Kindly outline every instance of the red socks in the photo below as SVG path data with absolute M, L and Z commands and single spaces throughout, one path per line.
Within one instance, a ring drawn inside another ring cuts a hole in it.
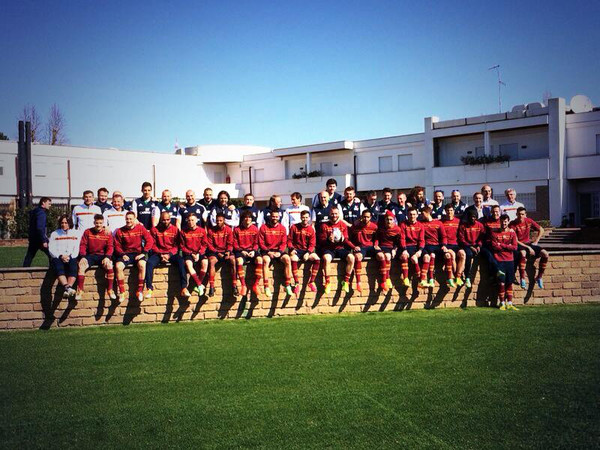
M 78 275 L 77 278 L 77 289 L 81 291 L 83 291 L 85 278 L 85 275 Z
M 107 285 L 108 283 L 107 289 L 112 291 L 113 290 L 114 282 L 114 270 L 112 269 L 108 269 L 107 271 L 106 269 L 106 273 Z
M 313 261 L 311 267 L 311 274 L 309 282 L 311 283 L 315 282 L 316 277 L 317 277 L 320 264 L 320 261 Z
M 294 281 L 297 285 L 299 283 L 298 264 L 298 262 L 296 261 L 292 261 L 291 263 L 292 269 L 292 273 Z
M 434 255 L 430 255 L 431 260 L 430 261 L 428 275 L 428 279 L 432 279 L 434 278 L 435 264 L 435 257 Z
M 409 267 L 408 258 L 401 258 L 401 264 L 402 274 L 404 279 L 408 278 L 409 274 Z

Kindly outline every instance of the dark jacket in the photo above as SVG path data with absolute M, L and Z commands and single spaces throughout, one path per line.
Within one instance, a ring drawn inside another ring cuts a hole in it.
M 45 243 L 49 240 L 47 236 L 46 230 L 47 222 L 47 210 L 41 207 L 42 206 L 37 206 L 29 212 L 29 240 L 34 242 Z

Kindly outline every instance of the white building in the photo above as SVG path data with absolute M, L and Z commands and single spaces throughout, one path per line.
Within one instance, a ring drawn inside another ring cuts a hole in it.
M 182 197 L 188 187 L 200 192 L 208 184 L 215 190 L 225 189 L 235 198 L 252 191 L 258 201 L 265 201 L 273 194 L 283 195 L 285 203 L 293 191 L 301 192 L 308 202 L 324 185 L 328 178 L 336 178 L 339 191 L 352 184 L 360 191 L 377 190 L 389 187 L 395 190 L 407 190 L 416 185 L 423 185 L 429 198 L 435 189 L 443 189 L 448 197 L 452 189 L 460 189 L 467 201 L 484 184 L 491 184 L 498 199 L 509 186 L 517 189 L 518 197 L 537 218 L 549 218 L 553 225 L 559 225 L 566 219 L 578 225 L 585 217 L 600 216 L 600 109 L 596 108 L 583 96 L 576 96 L 568 106 L 562 98 L 550 99 L 547 106 L 537 103 L 516 106 L 511 112 L 443 121 L 435 117 L 425 117 L 423 133 L 355 141 L 343 141 L 277 149 L 241 146 L 200 146 L 186 149 L 187 155 L 36 145 L 32 148 L 34 196 L 48 195 L 59 200 L 69 197 L 67 169 L 70 164 L 70 190 L 72 198 L 78 198 L 84 189 L 96 189 L 101 186 L 122 191 L 128 197 L 138 196 L 142 181 L 152 181 L 158 196 L 162 189 L 169 187 L 175 196 Z M 16 194 L 15 158 L 17 153 L 17 142 L 0 142 L 0 196 L 13 198 Z M 461 156 L 510 155 L 509 162 L 472 166 L 463 164 Z M 302 173 L 308 173 L 319 170 L 320 176 L 295 178 Z

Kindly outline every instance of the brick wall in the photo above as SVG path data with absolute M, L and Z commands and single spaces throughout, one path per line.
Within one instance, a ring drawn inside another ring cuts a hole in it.
M 284 315 L 337 313 L 451 307 L 465 307 L 492 305 L 496 303 L 495 291 L 489 282 L 479 283 L 480 270 L 475 278 L 473 288 L 446 289 L 443 272 L 437 268 L 439 287 L 426 292 L 400 286 L 398 268 L 395 263 L 392 268 L 392 277 L 396 286 L 386 294 L 376 291 L 375 277 L 377 270 L 377 263 L 371 260 L 367 265 L 367 276 L 363 275 L 363 285 L 368 285 L 361 296 L 352 291 L 346 295 L 338 289 L 325 296 L 322 292 L 315 294 L 302 290 L 300 296 L 287 298 L 283 289 L 279 265 L 274 271 L 276 276 L 272 299 L 262 296 L 244 301 L 239 297 L 235 300 L 231 295 L 229 270 L 223 271 L 223 287 L 219 271 L 216 281 L 216 295 L 212 298 L 193 296 L 187 301 L 178 299 L 178 279 L 174 268 L 160 268 L 156 270 L 154 298 L 144 301 L 141 305 L 133 298 L 117 306 L 104 296 L 105 282 L 102 270 L 91 269 L 86 275 L 86 292 L 80 302 L 63 300 L 54 275 L 43 269 L 0 269 L 0 329 L 48 328 L 52 326 L 72 326 L 214 319 L 250 317 L 268 317 Z M 600 254 L 568 255 L 553 254 L 546 272 L 544 290 L 530 288 L 527 292 L 515 286 L 515 304 L 538 304 L 600 302 Z M 128 273 L 130 293 L 135 293 L 137 273 L 134 269 Z M 247 281 L 252 284 L 252 270 L 248 270 Z M 527 273 L 533 278 L 534 267 L 530 266 Z M 331 277 L 335 287 L 337 282 L 336 277 Z M 487 274 L 483 271 L 482 277 L 487 280 Z M 321 285 L 320 275 L 316 284 Z

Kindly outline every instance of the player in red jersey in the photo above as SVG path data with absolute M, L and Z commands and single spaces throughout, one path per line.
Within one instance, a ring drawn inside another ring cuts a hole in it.
M 376 252 L 376 257 L 379 263 L 380 279 L 380 288 L 383 292 L 387 292 L 393 285 L 390 276 L 391 261 L 396 255 L 397 250 L 400 245 L 401 230 L 395 221 L 395 215 L 391 210 L 387 210 L 384 215 L 383 223 L 378 228 L 376 235 L 376 242 L 374 246 Z
M 342 290 L 346 293 L 350 292 L 349 281 L 354 267 L 355 257 L 351 251 L 357 247 L 350 241 L 346 224 L 341 219 L 340 209 L 336 206 L 332 206 L 329 216 L 329 221 L 322 223 L 318 236 L 318 244 L 322 254 L 325 285 L 324 290 L 327 295 L 331 292 L 330 275 L 330 270 L 331 262 L 334 257 L 340 258 L 341 261 L 346 261 L 346 267 L 344 280 L 342 283 Z
M 423 252 L 425 246 L 424 233 L 424 226 L 417 220 L 418 216 L 418 211 L 416 207 L 412 206 L 407 211 L 407 220 L 401 224 L 401 252 L 400 256 L 402 268 L 403 283 L 406 287 L 410 287 L 409 272 L 409 259 L 413 266 L 417 277 L 420 272 L 419 259 Z
M 259 230 L 253 223 L 253 213 L 250 209 L 243 211 L 240 217 L 240 225 L 233 230 L 233 250 L 237 265 L 237 275 L 241 285 L 240 295 L 246 296 L 248 291 L 246 285 L 244 265 L 254 261 L 255 269 L 255 281 L 252 290 L 258 297 L 259 293 L 259 286 L 263 271 L 263 260 L 259 253 L 258 238 Z
M 527 283 L 525 279 L 525 271 L 528 257 L 533 257 L 535 259 L 540 258 L 538 273 L 535 279 L 539 287 L 543 289 L 543 282 L 542 278 L 549 258 L 548 252 L 537 244 L 544 233 L 544 229 L 533 220 L 527 217 L 527 212 L 525 207 L 519 207 L 517 210 L 517 218 L 510 223 L 509 227 L 514 230 L 517 236 L 518 244 L 517 256 L 520 278 L 520 284 L 523 289 L 527 289 Z M 530 235 L 532 230 L 537 231 L 537 238 L 532 242 Z
M 365 209 L 362 213 L 360 219 L 354 223 L 349 232 L 351 240 L 356 246 L 353 250 L 355 257 L 355 263 L 354 268 L 356 283 L 356 291 L 362 292 L 361 280 L 362 272 L 362 262 L 365 257 L 377 257 L 377 251 L 374 246 L 377 244 L 377 232 L 378 228 L 376 222 L 372 222 L 372 214 L 369 209 Z
M 84 291 L 85 272 L 90 266 L 95 265 L 102 266 L 106 273 L 107 285 L 107 295 L 112 301 L 117 298 L 113 290 L 114 278 L 114 272 L 112 258 L 114 247 L 113 237 L 111 231 L 104 226 L 104 217 L 100 214 L 94 215 L 94 227 L 85 230 L 82 235 L 79 245 L 79 253 L 80 259 L 78 265 L 77 287 L 76 300 L 80 300 Z
M 285 285 L 285 290 L 287 295 L 293 295 L 293 290 L 291 284 L 291 260 L 289 255 L 285 253 L 287 241 L 287 232 L 284 226 L 279 222 L 280 218 L 280 210 L 271 210 L 266 223 L 261 226 L 259 232 L 259 246 L 263 259 L 263 283 L 265 295 L 269 297 L 272 295 L 269 285 L 269 267 L 270 263 L 278 260 L 284 265 Z
M 458 238 L 458 231 L 460 220 L 454 216 L 454 206 L 448 203 L 444 208 L 445 214 L 442 219 L 442 223 L 444 228 L 444 232 L 446 237 L 446 245 L 441 248 L 444 254 L 447 277 L 447 283 L 449 287 L 454 287 L 458 282 L 459 278 L 454 279 L 457 267 L 456 266 L 457 255 L 459 251 Z M 460 279 L 460 284 L 462 284 L 462 279 Z
M 215 295 L 215 280 L 216 266 L 217 262 L 225 262 L 230 265 L 232 286 L 232 293 L 234 297 L 239 295 L 236 282 L 235 258 L 233 254 L 233 231 L 225 222 L 225 215 L 220 212 L 215 215 L 215 226 L 209 228 L 207 239 L 209 267 L 209 291 L 208 296 L 211 297 Z
M 153 282 L 154 269 L 160 264 L 170 263 L 177 267 L 180 281 L 180 295 L 183 297 L 190 297 L 190 293 L 187 289 L 187 276 L 184 261 L 179 255 L 180 235 L 179 228 L 172 222 L 172 214 L 169 210 L 164 210 L 160 213 L 158 224 L 150 230 L 154 243 L 150 253 L 146 267 L 146 294 L 145 298 L 151 298 L 154 289 Z
M 464 284 L 468 288 L 472 288 L 471 279 L 471 273 L 472 261 L 474 257 L 480 254 L 485 234 L 485 228 L 477 219 L 477 215 L 475 211 L 470 211 L 465 215 L 465 219 L 460 224 L 458 230 L 458 242 L 460 249 L 458 252 L 456 276 L 456 284 L 459 286 L 463 284 L 463 274 L 465 274 Z
M 197 286 L 192 290 L 200 296 L 204 295 L 205 289 L 203 282 L 208 269 L 208 260 L 206 256 L 207 246 L 207 234 L 204 228 L 198 225 L 201 220 L 194 212 L 188 212 L 186 216 L 186 222 L 183 226 L 180 232 L 180 247 L 182 252 L 184 264 L 187 271 Z M 195 266 L 200 263 L 200 272 L 196 271 Z
M 425 206 L 422 211 L 421 216 L 421 222 L 424 227 L 425 245 L 421 270 L 421 281 L 420 286 L 425 289 L 435 287 L 435 278 L 434 280 L 436 256 L 443 257 L 444 253 L 442 249 L 447 243 L 445 233 L 445 229 L 441 221 L 433 218 L 431 213 L 432 211 L 432 206 Z
M 309 291 L 317 292 L 315 281 L 320 263 L 320 257 L 315 253 L 316 245 L 316 234 L 315 230 L 310 223 L 310 212 L 306 210 L 300 212 L 300 222 L 290 226 L 288 237 L 288 248 L 290 256 L 292 269 L 292 273 L 295 283 L 294 294 L 298 295 L 300 291 L 300 287 L 298 275 L 298 266 L 299 262 L 311 262 L 311 275 L 308 284 Z
M 503 310 L 518 309 L 512 304 L 513 290 L 512 286 L 514 274 L 514 253 L 518 247 L 516 232 L 508 227 L 510 219 L 506 213 L 500 216 L 501 227 L 499 231 L 492 231 L 490 238 L 490 245 L 495 259 L 500 269 L 505 275 L 499 279 L 499 289 L 498 296 L 501 304 L 500 309 Z
M 500 270 L 493 255 L 490 243 L 492 233 L 497 232 L 500 228 L 500 220 L 501 210 L 499 205 L 491 205 L 491 213 L 490 217 L 484 217 L 481 221 L 485 228 L 485 234 L 483 240 L 483 244 L 481 248 L 481 255 L 486 261 L 491 275 L 496 275 L 500 277 L 504 275 Z
M 138 269 L 138 284 L 136 293 L 136 297 L 140 303 L 143 301 L 143 293 L 146 265 L 147 253 L 153 246 L 153 239 L 148 230 L 141 224 L 136 222 L 136 215 L 131 211 L 126 214 L 126 224 L 117 230 L 114 237 L 114 245 L 116 260 L 115 267 L 116 271 L 116 275 L 119 291 L 118 302 L 121 303 L 125 297 L 124 267 L 135 264 Z

